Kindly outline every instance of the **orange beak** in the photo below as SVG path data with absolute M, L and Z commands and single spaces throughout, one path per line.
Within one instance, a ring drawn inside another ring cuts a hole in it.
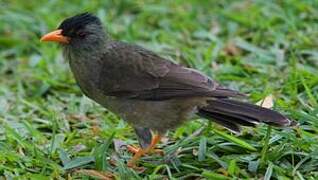
M 44 36 L 41 37 L 40 41 L 52 41 L 61 43 L 66 44 L 70 43 L 69 42 L 69 38 L 65 36 L 62 35 L 62 30 L 58 29 L 59 30 L 56 30 L 44 35 Z

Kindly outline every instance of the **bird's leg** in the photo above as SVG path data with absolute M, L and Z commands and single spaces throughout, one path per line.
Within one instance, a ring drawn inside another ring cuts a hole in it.
M 149 147 L 150 148 L 148 152 L 149 153 L 158 153 L 162 155 L 163 155 L 163 151 L 159 149 L 155 149 L 157 144 L 160 142 L 161 138 L 161 136 L 157 134 L 157 135 L 154 136 L 151 143 Z
M 127 165 L 130 167 L 135 167 L 136 162 L 144 155 L 153 152 L 155 152 L 155 149 L 156 143 L 157 145 L 161 138 L 161 136 L 159 135 L 155 135 L 152 140 L 150 145 L 147 147 L 143 149 L 141 148 L 137 148 L 130 146 L 128 146 L 128 150 L 136 154 L 128 161 Z

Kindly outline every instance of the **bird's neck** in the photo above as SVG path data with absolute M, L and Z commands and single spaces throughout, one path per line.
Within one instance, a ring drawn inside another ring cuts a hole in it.
M 92 43 L 82 44 L 77 44 L 70 46 L 65 46 L 63 49 L 63 54 L 64 58 L 68 60 L 71 64 L 72 60 L 75 63 L 85 64 L 89 62 L 90 61 L 98 60 L 102 57 L 106 50 L 107 42 L 108 44 L 108 39 L 106 38 L 102 38 L 104 39 L 101 39 Z

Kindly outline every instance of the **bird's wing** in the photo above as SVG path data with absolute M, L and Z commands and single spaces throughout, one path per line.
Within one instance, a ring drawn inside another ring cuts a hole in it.
M 126 98 L 145 100 L 163 100 L 181 97 L 193 97 L 214 96 L 218 97 L 223 96 L 235 96 L 239 93 L 235 91 L 219 88 L 218 84 L 206 76 L 195 70 L 187 68 L 160 57 L 152 52 L 137 46 L 116 42 L 108 46 L 108 49 L 101 60 L 102 70 L 99 75 L 98 87 L 105 95 Z

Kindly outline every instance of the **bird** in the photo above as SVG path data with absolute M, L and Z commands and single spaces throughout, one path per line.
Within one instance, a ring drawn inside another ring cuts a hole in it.
M 131 125 L 135 132 L 140 148 L 131 146 L 130 149 L 134 154 L 127 164 L 130 168 L 135 166 L 141 157 L 153 151 L 161 138 L 169 130 L 173 130 L 184 123 L 199 117 L 212 121 L 234 132 L 240 132 L 242 126 L 254 126 L 263 123 L 279 127 L 291 126 L 293 121 L 276 111 L 252 104 L 243 100 L 244 94 L 226 87 L 197 70 L 186 67 L 165 58 L 141 46 L 112 39 L 105 29 L 100 19 L 92 13 L 85 12 L 67 18 L 61 22 L 57 29 L 42 36 L 41 41 L 57 42 L 61 45 L 64 58 L 69 62 L 70 68 L 79 87 L 85 95 L 108 110 L 116 114 Z

